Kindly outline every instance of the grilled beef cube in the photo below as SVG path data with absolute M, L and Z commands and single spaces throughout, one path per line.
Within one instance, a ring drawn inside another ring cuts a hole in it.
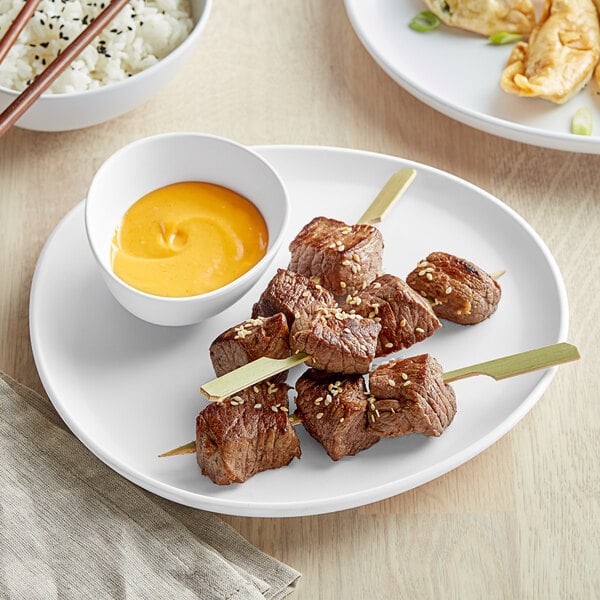
M 347 314 L 339 308 L 327 308 L 316 304 L 301 312 L 298 312 L 290 330 L 290 343 L 293 353 L 304 352 L 312 356 L 306 363 L 315 368 L 333 373 L 356 374 L 369 372 L 370 364 L 374 357 L 381 325 L 373 320 L 354 314 Z
M 223 375 L 260 357 L 278 358 L 285 358 L 290 355 L 289 340 L 289 329 L 285 315 L 281 312 L 269 317 L 259 317 L 247 320 L 237 326 L 231 328 L 221 334 L 212 342 L 209 351 L 214 370 L 217 376 Z
M 485 271 L 470 261 L 442 252 L 430 253 L 407 277 L 406 282 L 430 302 L 437 317 L 461 324 L 475 324 L 484 320 L 494 313 L 501 298 L 501 289 L 498 283 Z
M 244 390 L 237 395 L 220 402 L 210 404 L 200 412 L 196 420 L 196 447 L 197 461 L 203 474 L 219 485 L 227 485 L 234 482 L 242 483 L 260 471 L 277 468 L 288 465 L 293 458 L 301 455 L 299 441 L 293 427 L 289 422 L 287 408 L 287 394 L 289 387 L 283 384 L 278 387 L 271 383 L 261 383 Z
M 384 437 L 396 437 L 412 433 L 421 433 L 427 436 L 440 436 L 443 431 L 451 422 L 456 412 L 456 402 L 453 388 L 443 382 L 442 366 L 430 355 L 425 354 L 405 359 L 396 359 L 377 367 L 369 376 L 369 384 L 371 396 L 369 400 L 368 423 L 369 430 Z
M 400 278 L 392 275 L 387 274 L 379 277 L 363 290 L 354 296 L 348 295 L 345 303 L 342 307 L 347 311 L 353 310 L 358 314 L 371 318 L 380 323 L 382 327 L 377 343 L 376 356 L 384 356 L 410 346 L 425 339 L 430 336 L 441 327 L 441 323 L 428 302 Z
M 289 247 L 291 254 L 290 270 L 311 277 L 319 277 L 319 283 L 336 295 L 354 293 L 372 281 L 382 269 L 383 238 L 379 230 L 370 225 L 364 224 L 350 226 L 341 221 L 318 216 L 305 226 L 291 243 Z
M 269 283 L 267 287 L 253 307 L 252 314 L 253 319 L 259 316 L 270 316 L 280 312 L 285 314 L 289 327 L 293 322 L 295 313 L 316 302 L 326 306 L 337 306 L 334 296 L 327 290 L 307 277 L 284 269 L 278 269 L 276 274 Z
M 309 368 L 296 382 L 296 389 L 298 393 L 296 400 L 296 413 L 301 417 L 304 426 L 311 436 L 321 444 L 332 459 L 336 461 L 345 456 L 354 455 L 378 442 L 381 437 L 367 431 L 367 397 L 364 380 L 361 375 L 347 376 L 327 373 Z

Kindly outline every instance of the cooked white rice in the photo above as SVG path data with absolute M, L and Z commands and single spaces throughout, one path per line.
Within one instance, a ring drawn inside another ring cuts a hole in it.
M 168 54 L 185 39 L 193 27 L 190 0 L 131 0 L 128 4 L 100 35 L 90 44 L 53 84 L 48 91 L 52 93 L 64 93 L 88 90 L 122 80 L 149 67 Z M 92 19 L 100 13 L 108 0 L 42 0 L 34 14 L 9 53 L 0 65 L 0 85 L 20 92 L 56 58 L 57 54 L 78 36 Z M 0 39 L 23 6 L 23 0 L 0 0 Z

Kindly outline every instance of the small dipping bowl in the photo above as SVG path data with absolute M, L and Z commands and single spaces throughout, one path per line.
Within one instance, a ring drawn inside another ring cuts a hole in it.
M 85 203 L 85 227 L 90 246 L 106 283 L 116 300 L 132 314 L 153 324 L 171 326 L 189 325 L 200 322 L 222 312 L 242 297 L 256 282 L 269 266 L 281 245 L 289 217 L 290 203 L 284 184 L 273 168 L 253 150 L 231 140 L 199 133 L 169 133 L 142 139 L 123 147 L 105 161 L 92 179 Z M 262 214 L 267 226 L 269 238 L 266 254 L 254 267 L 230 283 L 213 291 L 198 295 L 182 297 L 164 297 L 143 292 L 127 284 L 113 273 L 111 261 L 111 246 L 114 234 L 127 210 L 144 195 L 167 185 L 186 181 L 208 182 L 228 188 L 250 200 Z

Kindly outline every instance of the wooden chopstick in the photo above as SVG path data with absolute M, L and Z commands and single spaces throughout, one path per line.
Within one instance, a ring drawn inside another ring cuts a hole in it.
M 21 10 L 0 41 L 0 62 L 4 59 L 6 55 L 10 50 L 30 18 L 41 0 L 26 0 Z
M 83 50 L 110 22 L 123 8 L 130 0 L 113 0 L 72 43 L 68 45 L 52 63 L 0 114 L 0 137 L 4 135 L 10 128 L 26 111 L 35 101 L 57 78 Z

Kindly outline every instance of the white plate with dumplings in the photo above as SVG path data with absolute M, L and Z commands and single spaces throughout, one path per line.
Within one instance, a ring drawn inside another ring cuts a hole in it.
M 423 33 L 412 30 L 408 24 L 414 16 L 428 8 L 422 0 L 345 0 L 346 10 L 351 23 L 361 42 L 381 68 L 402 87 L 421 101 L 451 118 L 483 131 L 512 140 L 548 148 L 574 152 L 600 154 L 600 91 L 593 78 L 582 91 L 565 104 L 559 105 L 540 99 L 516 97 L 503 91 L 499 84 L 500 76 L 512 49 L 512 45 L 491 45 L 486 37 L 442 24 L 435 30 Z M 591 108 L 594 130 L 591 136 L 575 135 L 570 132 L 572 116 L 581 107 Z

